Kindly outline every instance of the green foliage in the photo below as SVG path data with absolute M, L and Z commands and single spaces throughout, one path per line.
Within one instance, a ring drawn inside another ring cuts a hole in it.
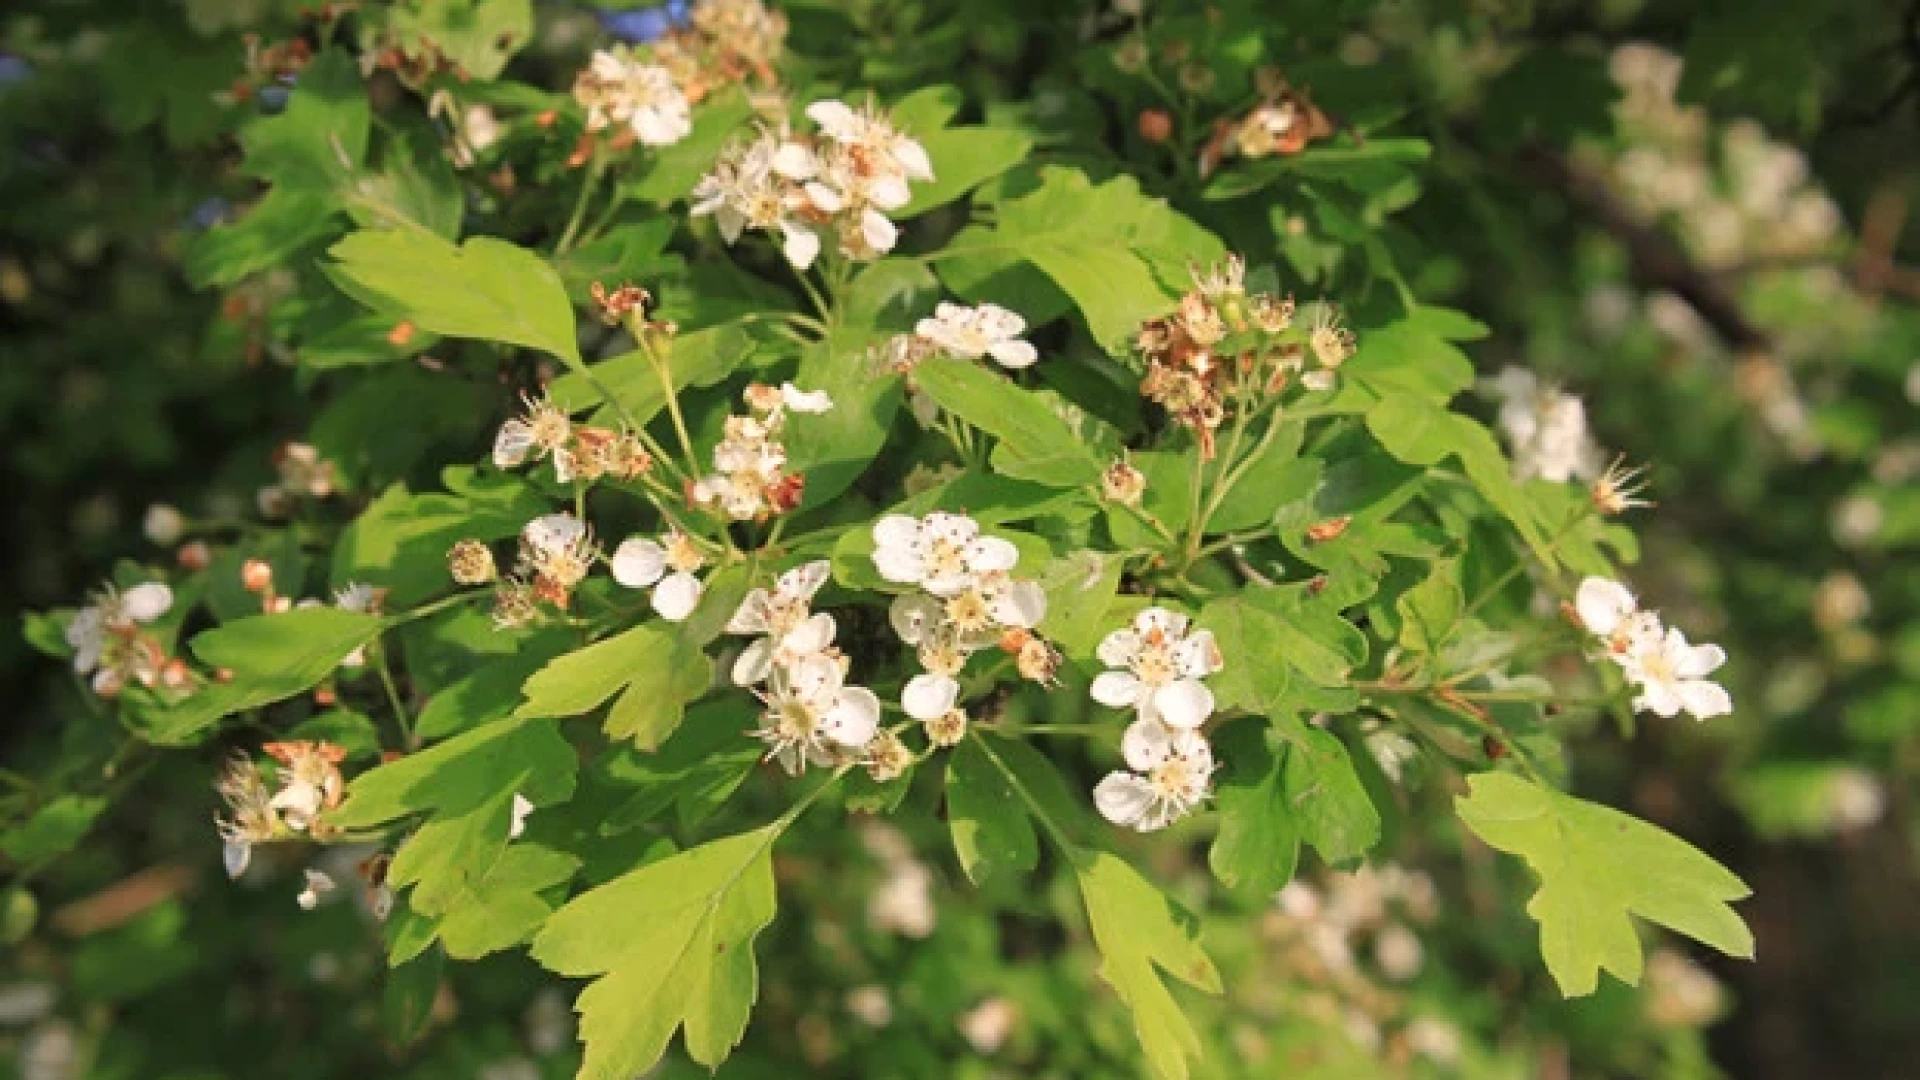
M 1698 850 L 1653 826 L 1606 807 L 1576 799 L 1509 774 L 1491 773 L 1471 778 L 1469 794 L 1456 800 L 1456 811 L 1476 835 L 1495 848 L 1523 857 L 1542 883 L 1527 909 L 1540 924 L 1542 958 L 1564 993 L 1575 996 L 1593 993 L 1602 969 L 1633 985 L 1644 972 L 1641 946 L 1630 916 L 1636 916 L 1685 934 L 1730 955 L 1751 958 L 1754 937 L 1727 903 L 1750 895 L 1745 883 Z

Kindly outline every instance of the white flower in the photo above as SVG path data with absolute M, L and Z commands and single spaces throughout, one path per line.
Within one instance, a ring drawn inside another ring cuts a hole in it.
M 519 792 L 515 792 L 512 798 L 510 813 L 509 840 L 517 839 L 524 833 L 527 817 L 537 808 Z
M 957 358 L 972 360 L 988 355 L 1003 366 L 1012 369 L 1024 368 L 1037 360 L 1037 352 L 1031 344 L 1019 339 L 1026 326 L 1025 320 L 1017 313 L 990 303 L 971 308 L 943 302 L 937 307 L 933 317 L 920 319 L 915 332 Z
M 768 757 L 777 760 L 789 774 L 797 774 L 808 765 L 832 764 L 836 750 L 853 752 L 862 749 L 877 731 L 882 706 L 869 689 L 844 685 L 844 660 L 821 653 L 801 658 L 792 667 L 773 667 L 766 690 L 759 695 L 764 705 L 763 725 L 755 734 L 769 745 Z
M 612 575 L 621 585 L 636 589 L 652 588 L 652 606 L 663 618 L 673 622 L 683 621 L 691 615 L 702 595 L 703 585 L 695 573 L 704 565 L 704 558 L 688 536 L 671 528 L 659 541 L 636 537 L 622 541 L 612 559 Z
M 176 543 L 184 533 L 186 525 L 185 518 L 177 508 L 169 504 L 157 503 L 148 507 L 143 520 L 143 533 L 150 542 L 163 547 L 169 547 Z
M 1620 661 L 1629 678 L 1637 684 L 1641 692 L 1633 701 L 1634 708 L 1666 717 L 1685 711 L 1702 720 L 1732 712 L 1732 701 L 1726 690 L 1705 677 L 1721 666 L 1726 659 L 1724 651 L 1717 645 L 1690 645 L 1681 630 L 1669 627 L 1661 639 L 1642 643 Z
M 173 595 L 169 587 L 162 582 L 146 582 L 120 593 L 110 585 L 86 607 L 77 612 L 66 628 L 65 639 L 76 652 L 73 659 L 75 671 L 82 675 L 104 671 L 103 660 L 113 660 L 107 653 L 122 651 L 115 647 L 120 642 L 131 638 L 141 626 L 158 620 L 172 607 Z M 145 651 L 134 649 L 130 654 L 139 654 Z
M 1513 455 L 1516 475 L 1522 479 L 1536 477 L 1562 484 L 1577 477 L 1587 481 L 1599 474 L 1602 464 L 1601 451 L 1589 434 L 1584 408 L 1580 399 L 1541 382 L 1530 370 L 1507 366 L 1494 381 L 1494 391 L 1502 400 L 1497 423 L 1507 438 Z
M 731 677 L 736 685 L 749 686 L 765 680 L 774 666 L 791 666 L 802 657 L 821 652 L 831 644 L 836 632 L 835 620 L 827 613 L 810 613 L 811 600 L 829 576 L 830 564 L 824 560 L 809 562 L 780 575 L 773 589 L 757 588 L 749 592 L 725 627 L 729 633 L 759 636 L 742 652 L 732 668 Z
M 823 134 L 849 151 L 847 156 L 865 187 L 866 198 L 881 209 L 897 209 L 911 201 L 908 180 L 929 181 L 935 178 L 928 154 L 919 142 L 894 129 L 889 119 L 870 107 L 857 111 L 838 100 L 821 100 L 810 105 L 805 114 L 819 126 Z
M 824 391 L 802 391 L 791 382 L 784 382 L 780 388 L 784 407 L 796 413 L 809 414 L 821 414 L 830 410 L 833 405 L 831 397 Z
M 493 464 L 502 469 L 516 468 L 529 460 L 552 455 L 557 480 L 562 483 L 571 483 L 573 469 L 569 447 L 573 433 L 572 421 L 566 411 L 546 397 L 538 398 L 523 398 L 524 411 L 522 416 L 508 419 L 497 432 L 492 452 Z
M 331 876 L 319 870 L 308 869 L 304 870 L 304 887 L 297 897 L 297 903 L 302 910 L 312 911 L 319 903 L 320 897 L 333 891 L 338 887 Z
M 1637 602 L 1631 592 L 1619 582 L 1591 575 L 1583 580 L 1576 593 L 1575 610 L 1584 627 L 1602 640 L 1609 656 L 1618 662 L 1637 648 L 1649 642 L 1657 642 L 1662 632 L 1661 622 L 1654 613 L 1639 610 Z
M 918 520 L 904 515 L 887 515 L 873 525 L 875 567 L 884 579 L 897 583 L 919 585 L 935 596 L 949 597 L 972 587 L 982 574 L 1012 570 L 1018 559 L 1018 549 L 1005 539 L 980 535 L 978 524 L 967 516 L 935 511 Z
M 753 143 L 731 145 L 692 190 L 690 212 L 695 216 L 712 215 L 725 241 L 735 243 L 747 228 L 781 232 L 783 254 L 793 268 L 804 270 L 817 258 L 822 242 L 808 219 L 831 214 L 839 209 L 839 194 L 810 179 L 818 172 L 818 162 L 810 148 L 772 132 L 763 132 Z
M 1195 729 L 1205 722 L 1214 709 L 1214 697 L 1199 680 L 1219 670 L 1224 663 L 1210 631 L 1188 632 L 1188 617 L 1159 607 L 1150 607 L 1137 614 L 1131 627 L 1109 633 L 1097 648 L 1098 658 L 1114 670 L 1098 675 L 1090 686 L 1093 699 L 1114 708 L 1136 708 L 1142 721 L 1161 721 L 1176 729 Z
M 1210 796 L 1210 778 L 1215 766 L 1210 746 L 1197 731 L 1172 729 L 1155 720 L 1141 719 L 1130 725 L 1122 741 L 1123 755 L 1130 771 L 1113 771 L 1095 787 L 1094 800 L 1101 814 L 1111 822 L 1144 832 L 1155 831 L 1183 817 Z
M 624 53 L 598 49 L 575 82 L 574 96 L 588 111 L 586 127 L 589 132 L 600 131 L 614 122 L 628 125 L 643 145 L 663 146 L 678 142 L 691 131 L 690 104 L 669 70 L 661 66 L 645 64 Z
M 521 561 L 534 576 L 534 594 L 564 608 L 572 589 L 585 579 L 600 553 L 587 524 L 569 513 L 555 513 L 533 519 L 523 528 L 521 536 Z

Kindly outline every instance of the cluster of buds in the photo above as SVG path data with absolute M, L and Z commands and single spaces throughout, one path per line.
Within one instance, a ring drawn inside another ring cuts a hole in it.
M 1226 419 L 1229 397 L 1277 394 L 1295 379 L 1310 390 L 1331 388 L 1335 373 L 1354 351 L 1353 335 L 1340 325 L 1337 310 L 1322 302 L 1307 327 L 1296 327 L 1294 300 L 1271 293 L 1251 293 L 1246 289 L 1244 260 L 1231 255 L 1224 265 L 1206 273 L 1193 269 L 1194 288 L 1184 295 L 1174 314 L 1145 322 L 1135 341 L 1147 365 L 1140 392 L 1167 409 L 1176 422 L 1195 430 L 1204 457 L 1211 458 L 1215 451 L 1214 433 Z
M 165 583 L 147 582 L 122 592 L 108 585 L 72 617 L 66 628 L 65 639 L 74 652 L 73 662 L 76 673 L 87 679 L 93 691 L 103 698 L 114 698 L 130 683 L 179 693 L 193 689 L 193 675 L 181 659 L 169 656 L 161 640 L 145 628 L 165 615 L 173 603 L 173 593 Z
M 1290 86 L 1276 69 L 1265 69 L 1259 73 L 1261 101 L 1245 114 L 1216 121 L 1211 139 L 1201 150 L 1198 166 L 1202 178 L 1212 174 L 1226 158 L 1235 155 L 1253 160 L 1276 155 L 1292 155 L 1303 150 L 1314 141 L 1331 137 L 1337 129 L 1333 120 L 1315 105 L 1305 93 Z
M 738 521 L 762 520 L 771 515 L 788 512 L 798 506 L 804 490 L 804 476 L 786 472 L 787 452 L 781 439 L 788 413 L 819 414 L 832 408 L 832 401 L 824 391 L 805 392 L 788 382 L 778 387 L 751 383 L 742 394 L 749 414 L 728 416 L 722 438 L 713 451 L 713 472 L 688 485 L 688 503 Z
M 809 106 L 805 114 L 819 127 L 818 135 L 800 135 L 784 129 L 764 129 L 754 142 L 732 144 L 692 191 L 694 215 L 712 215 L 726 241 L 733 244 L 747 228 L 781 234 L 783 255 L 795 269 L 807 269 L 821 253 L 821 229 L 833 230 L 840 253 L 851 260 L 871 260 L 893 249 L 899 231 L 885 213 L 905 207 L 911 200 L 910 182 L 934 179 L 930 158 L 920 143 L 895 129 L 886 115 L 871 104 L 858 110 L 836 100 L 822 100 Z
M 256 493 L 256 503 L 261 515 L 270 518 L 281 518 L 288 514 L 296 500 L 304 497 L 316 500 L 328 498 L 337 491 L 337 469 L 333 462 L 323 459 L 315 447 L 307 443 L 289 442 L 277 448 L 273 458 L 277 478 L 276 483 L 261 487 Z
M 637 433 L 574 423 L 568 413 L 549 397 L 523 399 L 524 413 L 505 422 L 496 435 L 492 455 L 495 466 L 505 469 L 550 457 L 557 480 L 563 483 L 592 482 L 606 477 L 629 482 L 649 472 L 654 462 Z
M 273 791 L 253 761 L 243 757 L 231 761 L 215 785 L 227 808 L 227 815 L 216 820 L 224 846 L 224 865 L 230 877 L 237 878 L 247 869 L 254 845 L 303 837 L 324 841 L 335 832 L 322 819 L 322 813 L 339 805 L 345 786 L 339 767 L 345 756 L 343 748 L 327 742 L 295 741 L 266 743 L 262 748 L 277 764 Z
M 291 610 L 293 606 L 293 597 L 277 592 L 274 569 L 269 561 L 253 557 L 242 564 L 240 576 L 242 585 L 245 590 L 260 597 L 261 609 L 264 614 L 278 614 Z
M 543 603 L 563 612 L 569 606 L 574 589 L 586 578 L 600 558 L 600 549 L 587 524 L 569 513 L 553 513 L 531 520 L 522 530 L 517 561 L 513 573 L 497 582 L 493 620 L 503 630 L 523 626 L 535 620 Z
M 920 519 L 898 514 L 881 518 L 873 527 L 875 569 L 887 581 L 915 587 L 892 602 L 889 619 L 902 642 L 915 648 L 923 672 L 911 678 L 902 690 L 902 706 L 907 715 L 929 726 L 929 740 L 940 746 L 966 727 L 964 713 L 957 716 L 961 686 L 958 676 L 974 653 L 995 646 L 1014 656 L 1023 678 L 1051 685 L 1060 661 L 1059 652 L 1033 630 L 1045 617 L 1048 598 L 1036 582 L 1011 576 L 1020 556 L 1016 547 L 1004 538 L 982 535 L 978 522 L 962 514 L 933 512 Z

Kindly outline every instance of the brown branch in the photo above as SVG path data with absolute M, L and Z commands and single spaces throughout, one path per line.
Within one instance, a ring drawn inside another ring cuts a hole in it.
M 1616 195 L 1604 178 L 1573 163 L 1563 152 L 1537 144 L 1528 144 L 1514 155 L 1518 169 L 1560 192 L 1574 206 L 1619 240 L 1627 248 L 1632 276 L 1644 287 L 1669 290 L 1684 299 L 1735 352 L 1764 352 L 1770 348 L 1771 338 L 1749 319 L 1723 283 L 1696 264 L 1679 242 L 1663 228 L 1644 220 Z

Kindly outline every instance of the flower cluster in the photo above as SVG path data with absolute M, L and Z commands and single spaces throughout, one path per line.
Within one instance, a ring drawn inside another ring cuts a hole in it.
M 172 606 L 174 597 L 170 588 L 162 582 L 147 582 L 121 592 L 109 585 L 88 605 L 77 612 L 67 624 L 64 638 L 74 651 L 73 663 L 76 673 L 88 679 L 93 691 L 105 699 L 115 697 L 130 681 L 151 688 L 164 683 L 175 690 L 186 686 L 186 666 L 176 659 L 170 660 L 160 640 L 142 628 L 161 618 Z
M 621 480 L 634 480 L 650 471 L 654 460 L 636 433 L 574 423 L 568 413 L 549 397 L 525 397 L 523 414 L 505 421 L 497 432 L 491 456 L 496 466 L 503 469 L 515 468 L 534 460 L 551 459 L 556 479 L 562 483 L 589 482 L 605 477 Z
M 1159 607 L 1149 607 L 1137 615 L 1130 626 L 1109 633 L 1097 647 L 1097 657 L 1111 669 L 1095 678 L 1089 691 L 1095 700 L 1109 707 L 1134 709 L 1137 718 L 1122 737 L 1122 752 L 1128 769 L 1111 772 L 1095 787 L 1095 805 L 1108 820 L 1144 832 L 1158 830 L 1186 815 L 1210 796 L 1214 760 L 1211 748 L 1199 730 L 1215 710 L 1214 696 L 1200 680 L 1220 670 L 1224 662 L 1210 631 L 1192 629 L 1187 616 Z
M 795 269 L 807 269 L 821 253 L 821 229 L 832 229 L 842 256 L 868 261 L 893 249 L 898 229 L 885 213 L 906 206 L 911 199 L 910 182 L 933 180 L 932 164 L 920 143 L 895 129 L 886 115 L 870 105 L 858 110 L 834 99 L 811 104 L 805 113 L 820 129 L 815 137 L 767 128 L 753 142 L 732 144 L 692 191 L 692 214 L 713 216 L 725 240 L 734 244 L 746 229 L 781 233 L 783 255 Z
M 673 145 L 691 132 L 690 102 L 670 69 L 648 62 L 623 45 L 596 51 L 574 82 L 573 97 L 586 112 L 585 130 L 592 135 L 615 125 L 623 126 L 622 139 L 628 136 L 649 147 Z
M 696 103 L 723 86 L 743 83 L 750 77 L 769 87 L 778 82 L 774 68 L 783 50 L 788 28 L 787 16 L 766 7 L 760 0 L 697 0 L 682 18 L 673 18 L 652 38 L 652 60 L 669 70 L 689 101 Z
M 248 866 L 254 845 L 303 836 L 323 838 L 330 832 L 320 816 L 339 804 L 345 786 L 339 767 L 345 756 L 343 748 L 326 742 L 295 741 L 264 743 L 263 750 L 278 763 L 275 776 L 277 790 L 271 790 L 253 762 L 243 757 L 230 762 L 215 786 L 227 807 L 228 815 L 216 821 L 224 844 L 223 859 L 229 877 L 238 878 Z
M 1214 454 L 1214 433 L 1226 419 L 1228 398 L 1252 394 L 1275 395 L 1296 378 L 1311 390 L 1330 388 L 1336 371 L 1354 351 L 1353 335 L 1341 325 L 1336 309 L 1324 303 L 1317 306 L 1311 323 L 1296 328 L 1294 300 L 1269 293 L 1247 291 L 1243 259 L 1232 255 L 1223 266 L 1204 273 L 1194 268 L 1194 288 L 1184 295 L 1174 314 L 1145 322 L 1135 340 L 1146 366 L 1140 393 L 1164 407 L 1178 424 L 1194 429 L 1205 457 Z
M 1606 657 L 1618 665 L 1639 692 L 1633 701 L 1633 708 L 1670 718 L 1684 711 L 1702 720 L 1732 712 L 1732 701 L 1725 689 L 1706 677 L 1723 664 L 1727 656 L 1717 644 L 1691 645 L 1679 629 L 1664 626 L 1657 613 L 1640 609 L 1633 594 L 1617 581 L 1590 576 L 1582 582 L 1576 594 L 1575 611 L 1582 625 L 1599 639 Z
M 693 505 L 720 513 L 735 521 L 757 520 L 794 509 L 799 503 L 804 489 L 804 476 L 786 472 L 787 452 L 781 440 L 788 413 L 821 414 L 832 408 L 832 401 L 824 391 L 804 392 L 788 382 L 779 387 L 750 384 L 742 394 L 750 413 L 726 418 L 723 436 L 712 453 L 713 471 L 690 486 L 689 500 Z
M 1036 582 L 1010 576 L 1019 559 L 1018 549 L 1006 539 L 982 535 L 977 521 L 962 514 L 932 512 L 921 518 L 888 514 L 873 525 L 873 562 L 882 579 L 917 588 L 894 599 L 889 618 L 902 641 L 916 648 L 923 672 L 911 678 L 902 690 L 902 707 L 908 716 L 930 725 L 929 738 L 940 745 L 945 733 L 965 725 L 948 718 L 958 707 L 961 686 L 957 677 L 973 654 L 995 644 L 1014 653 L 1022 674 L 1036 681 L 1049 681 L 1059 661 L 1054 649 L 1032 631 L 1046 615 L 1046 595 Z M 938 738 L 930 728 L 937 723 L 944 731 Z

